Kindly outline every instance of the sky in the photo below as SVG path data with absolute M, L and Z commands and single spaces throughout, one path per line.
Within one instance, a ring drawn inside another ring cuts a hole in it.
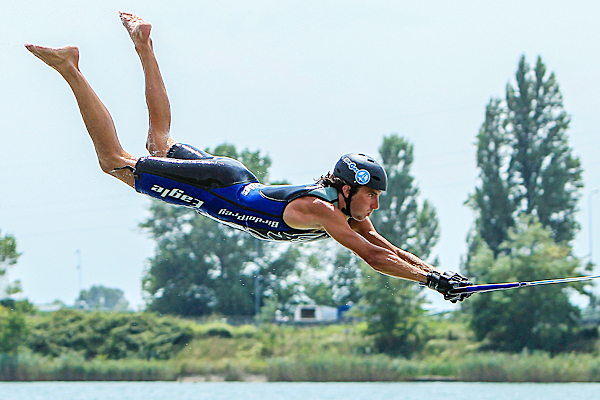
M 592 190 L 600 186 L 600 77 L 598 69 L 600 62 L 600 1 L 510 0 L 499 2 L 433 0 L 417 1 L 298 1 L 118 0 L 90 1 L 44 0 L 26 1 L 7 0 L 0 2 L 0 188 L 0 233 L 14 235 L 22 256 L 9 271 L 8 280 L 21 280 L 24 296 L 37 305 L 59 300 L 72 305 L 80 290 L 99 285 L 121 289 L 135 310 L 144 306 L 141 280 L 155 245 L 137 226 L 148 217 L 149 199 L 101 171 L 72 94 L 60 76 L 24 49 L 25 42 L 54 47 L 73 45 L 80 47 L 80 68 L 111 113 L 124 148 L 133 155 L 144 156 L 147 125 L 142 69 L 128 34 L 121 25 L 117 10 L 136 13 L 153 25 L 153 43 L 170 98 L 173 116 L 171 134 L 176 140 L 206 149 L 228 141 L 239 149 L 259 150 L 273 158 L 270 178 L 298 184 L 311 182 L 331 169 L 341 154 L 358 151 L 376 156 L 383 137 L 395 132 L 414 144 L 415 159 L 412 171 L 422 196 L 436 206 L 442 235 L 433 252 L 442 270 L 458 270 L 466 249 L 466 236 L 473 222 L 473 212 L 464 204 L 476 186 L 475 139 L 484 118 L 485 107 L 491 98 L 504 96 L 507 83 L 513 82 L 519 60 L 523 54 L 531 65 L 540 55 L 548 70 L 554 72 L 564 98 L 565 109 L 572 117 L 568 141 L 583 164 L 584 182 L 578 218 L 582 228 L 573 246 L 578 257 L 600 259 L 600 195 Z M 433 308 L 444 309 L 449 305 L 432 295 Z

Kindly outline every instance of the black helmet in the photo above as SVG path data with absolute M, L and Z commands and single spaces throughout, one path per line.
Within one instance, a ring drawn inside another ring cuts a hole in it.
M 362 186 L 366 186 L 376 190 L 385 191 L 387 188 L 387 176 L 383 167 L 374 159 L 368 155 L 356 153 L 351 153 L 342 156 L 336 164 L 334 168 L 333 175 L 342 179 L 352 186 L 358 187 Z

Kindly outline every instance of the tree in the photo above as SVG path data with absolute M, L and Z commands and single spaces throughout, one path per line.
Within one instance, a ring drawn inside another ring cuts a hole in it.
M 128 309 L 129 304 L 124 297 L 124 292 L 120 289 L 112 288 L 108 288 L 101 285 L 97 286 L 93 285 L 89 290 L 82 290 L 76 302 L 85 309 L 89 309 L 103 311 L 124 311 Z
M 46 313 L 35 320 L 27 345 L 33 352 L 52 357 L 64 356 L 75 352 L 89 360 L 96 357 L 112 359 L 134 358 L 166 360 L 173 357 L 190 343 L 194 337 L 194 331 L 188 323 L 180 319 L 157 316 L 151 313 L 115 313 L 85 312 L 69 309 L 64 309 L 51 313 Z
M 549 351 L 554 353 L 566 349 L 575 335 L 580 310 L 569 302 L 569 294 L 573 287 L 583 293 L 583 283 L 568 285 L 549 285 L 518 290 L 501 291 L 473 296 L 468 300 L 468 309 L 472 317 L 471 324 L 477 339 L 485 342 L 488 348 L 502 351 L 541 350 Z M 557 243 L 553 240 L 551 230 L 543 227 L 536 217 L 524 215 L 508 233 L 508 239 L 500 245 L 501 253 L 495 258 L 492 250 L 484 241 L 480 241 L 471 261 L 469 272 L 485 282 L 523 281 L 576 276 L 580 261 L 570 255 L 571 251 L 568 245 Z
M 19 346 L 23 343 L 26 338 L 28 333 L 27 326 L 25 319 L 25 314 L 31 311 L 31 306 L 27 301 L 15 302 L 13 299 L 8 298 L 1 300 L 0 309 L 0 353 L 16 354 Z M 22 254 L 17 252 L 17 245 L 14 236 L 0 233 L 0 280 L 5 274 L 8 267 L 14 265 Z M 20 292 L 20 282 L 17 281 L 12 284 L 8 284 L 4 290 L 6 296 Z
M 16 354 L 20 345 L 25 343 L 28 333 L 27 323 L 25 319 L 25 313 L 20 307 L 10 308 L 0 305 L 0 353 Z
M 572 276 L 579 263 L 571 255 L 570 243 L 578 230 L 575 215 L 582 185 L 580 164 L 568 144 L 567 131 L 570 119 L 563 106 L 562 97 L 554 73 L 548 74 L 540 57 L 533 70 L 522 56 L 516 74 L 516 87 L 509 83 L 506 90 L 506 100 L 492 99 L 487 106 L 485 119 L 477 138 L 477 162 L 479 173 L 479 183 L 469 202 L 476 214 L 475 225 L 468 238 L 469 250 L 465 265 L 468 276 L 476 282 L 498 282 L 510 280 L 530 280 Z M 492 348 L 514 351 L 525 348 L 557 351 L 561 349 L 561 341 L 572 335 L 578 310 L 569 303 L 564 286 L 475 296 L 464 305 L 472 315 L 474 328 L 479 339 L 485 339 Z
M 419 191 L 410 172 L 413 161 L 413 146 L 405 139 L 393 134 L 385 137 L 379 151 L 388 176 L 388 189 L 380 198 L 380 209 L 373 214 L 373 222 L 377 230 L 392 243 L 425 259 L 429 257 L 432 249 L 439 237 L 439 227 L 435 208 L 426 200 L 419 206 Z M 362 291 L 367 309 L 368 328 L 367 333 L 374 335 L 378 351 L 409 356 L 420 349 L 426 341 L 424 314 L 422 307 L 425 301 L 421 288 L 412 282 L 408 282 L 377 273 L 368 268 L 363 268 Z
M 373 222 L 377 230 L 385 237 L 393 243 L 402 248 L 425 259 L 430 256 L 431 251 L 439 238 L 439 225 L 435 209 L 427 199 L 419 206 L 419 190 L 410 171 L 414 160 L 413 147 L 407 140 L 394 133 L 383 138 L 383 142 L 379 149 L 383 164 L 388 176 L 388 188 L 380 198 L 380 209 L 373 214 Z
M 374 340 L 377 351 L 384 353 L 409 357 L 423 348 L 427 341 L 427 322 L 424 317 L 425 313 L 422 306 L 425 302 L 424 294 L 417 285 L 378 273 L 367 266 L 363 264 L 363 277 L 361 284 L 363 295 L 363 304 L 367 307 L 365 312 L 368 324 L 366 334 L 374 336 Z
M 514 224 L 514 219 L 515 206 L 510 194 L 508 163 L 503 153 L 509 142 L 504 132 L 506 116 L 501 107 L 500 100 L 492 99 L 486 108 L 485 121 L 479 133 L 477 143 L 477 163 L 479 170 L 480 186 L 476 190 L 471 202 L 478 215 L 476 222 L 476 231 L 497 256 L 500 245 L 507 237 L 508 231 Z
M 339 249 L 335 256 L 333 273 L 330 280 L 332 289 L 332 298 L 334 306 L 357 305 L 363 296 L 360 286 L 362 278 L 361 260 L 356 255 L 345 249 Z
M 507 238 L 507 233 L 521 213 L 536 215 L 543 226 L 550 228 L 554 239 L 559 242 L 569 243 L 576 235 L 578 227 L 575 217 L 582 181 L 582 171 L 579 159 L 573 155 L 568 143 L 567 131 L 571 120 L 564 109 L 562 98 L 554 73 L 548 74 L 542 61 L 539 57 L 534 70 L 522 56 L 516 74 L 516 87 L 509 83 L 506 90 L 506 101 L 492 99 L 486 109 L 486 117 L 478 136 L 477 161 L 479 172 L 479 184 L 470 202 L 477 214 L 476 231 L 486 242 L 496 256 L 500 246 Z
M 14 265 L 17 261 L 21 254 L 17 252 L 16 240 L 13 236 L 8 234 L 2 235 L 0 230 L 0 277 L 4 275 L 8 266 Z
M 516 75 L 517 89 L 508 84 L 507 93 L 507 101 L 509 121 L 508 131 L 511 135 L 514 153 L 510 163 L 514 185 L 518 183 L 521 189 L 520 193 L 515 193 L 515 200 L 522 210 L 530 214 L 536 213 L 541 223 L 551 228 L 556 242 L 571 242 L 579 228 L 575 218 L 576 207 L 579 196 L 577 191 L 582 188 L 580 160 L 573 155 L 568 143 L 567 130 L 571 119 L 563 108 L 562 97 L 553 72 L 547 77 L 545 66 L 539 57 L 536 66 L 532 71 L 522 56 Z

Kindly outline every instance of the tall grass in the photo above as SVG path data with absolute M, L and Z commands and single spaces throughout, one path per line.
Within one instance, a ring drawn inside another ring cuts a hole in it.
M 408 380 L 417 376 L 420 368 L 417 363 L 405 360 L 394 360 L 384 356 L 373 356 L 367 357 L 347 356 L 334 358 L 316 358 L 294 361 L 283 359 L 272 360 L 267 367 L 266 374 L 269 381 L 303 381 L 322 382 L 337 381 L 341 382 L 356 381 L 397 381 Z
M 461 365 L 456 365 L 456 377 L 462 381 L 509 382 L 600 382 L 600 358 L 587 354 L 563 354 L 552 357 L 545 353 L 523 354 L 482 353 L 467 356 Z
M 179 374 L 179 370 L 174 363 L 166 361 L 122 360 L 95 360 L 87 361 L 75 354 L 65 355 L 53 359 L 29 353 L 16 356 L 0 355 L 0 381 L 159 381 L 168 381 L 175 380 Z

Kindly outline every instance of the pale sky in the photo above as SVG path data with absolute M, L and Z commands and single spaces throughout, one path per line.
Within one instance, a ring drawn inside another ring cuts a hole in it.
M 585 170 L 579 217 L 582 229 L 575 243 L 575 253 L 583 258 L 590 253 L 589 203 L 600 218 L 600 194 L 589 197 L 591 190 L 600 186 L 600 94 L 599 2 L 554 0 L 464 1 L 205 1 L 124 1 L 8 0 L 0 2 L 0 146 L 4 154 L 0 159 L 0 231 L 15 235 L 22 257 L 9 273 L 9 280 L 21 279 L 25 297 L 38 305 L 58 299 L 71 305 L 79 293 L 77 250 L 81 255 L 81 278 L 83 289 L 99 284 L 124 290 L 126 299 L 136 308 L 142 304 L 141 279 L 154 245 L 136 226 L 147 217 L 149 199 L 101 172 L 72 94 L 61 76 L 23 49 L 25 42 L 55 47 L 76 44 L 80 49 L 80 68 L 114 117 L 123 147 L 134 155 L 143 155 L 147 123 L 141 67 L 129 38 L 115 11 L 134 12 L 153 24 L 152 38 L 171 102 L 173 115 L 172 134 L 176 140 L 203 148 L 226 142 L 266 153 L 273 159 L 271 178 L 306 184 L 331 169 L 340 154 L 358 151 L 376 156 L 384 135 L 399 133 L 415 146 L 414 175 L 423 197 L 433 202 L 441 223 L 441 239 L 433 253 L 439 257 L 441 270 L 458 270 L 474 214 L 463 204 L 475 187 L 475 139 L 490 97 L 504 96 L 506 84 L 513 80 L 521 54 L 533 65 L 539 55 L 558 78 L 566 110 L 572 117 L 569 141 Z M 593 218 L 594 260 L 600 259 L 600 222 Z

